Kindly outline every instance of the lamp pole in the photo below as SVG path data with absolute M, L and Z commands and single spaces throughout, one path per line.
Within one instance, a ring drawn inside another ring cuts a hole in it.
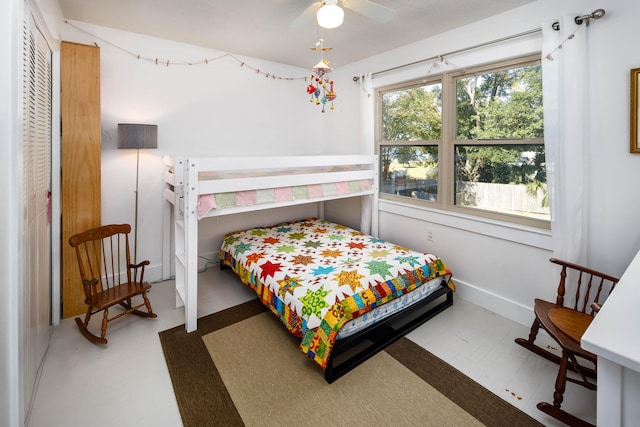
M 137 154 L 136 163 L 136 174 L 135 197 L 135 206 L 134 229 L 134 264 L 137 264 L 137 246 L 138 224 L 138 200 L 139 178 L 139 154 L 140 150 L 136 149 Z
M 157 149 L 157 125 L 120 123 L 118 126 L 118 149 L 136 149 L 136 172 L 135 195 L 134 241 L 134 263 L 137 263 L 137 247 L 138 225 L 139 183 L 139 169 L 140 149 Z

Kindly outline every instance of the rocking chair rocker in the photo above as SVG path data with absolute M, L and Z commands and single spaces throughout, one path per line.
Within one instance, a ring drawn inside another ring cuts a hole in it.
M 70 245 L 75 248 L 81 277 L 85 295 L 85 303 L 89 306 L 83 322 L 78 316 L 75 320 L 83 336 L 95 344 L 107 344 L 106 336 L 107 323 L 130 313 L 140 316 L 154 318 L 158 315 L 153 313 L 151 305 L 146 294 L 152 285 L 143 282 L 145 266 L 150 264 L 149 260 L 135 264 L 130 264 L 128 233 L 132 230 L 129 224 L 121 225 L 107 225 L 91 229 L 73 236 L 69 240 Z M 103 311 L 102 327 L 100 336 L 95 335 L 88 330 L 89 321 L 92 315 Z M 125 309 L 109 319 L 109 308 L 116 305 L 120 306 Z M 141 303 L 135 306 L 132 302 L 132 298 L 139 295 L 143 298 Z M 147 311 L 139 311 L 144 306 Z
M 515 342 L 527 349 L 559 365 L 559 370 L 556 379 L 553 404 L 542 402 L 537 404 L 538 409 L 571 426 L 591 426 L 591 424 L 561 409 L 567 380 L 592 390 L 596 390 L 597 364 L 596 355 L 583 349 L 580 343 L 581 338 L 591 322 L 595 313 L 600 309 L 602 303 L 614 288 L 619 279 L 597 271 L 575 264 L 553 258 L 549 261 L 562 266 L 555 304 L 535 298 L 534 309 L 535 318 L 528 339 L 518 337 Z M 561 357 L 533 343 L 541 326 L 558 344 L 562 352 Z M 575 302 L 564 301 L 566 292 L 575 297 Z M 580 378 L 567 377 L 567 369 L 576 372 Z

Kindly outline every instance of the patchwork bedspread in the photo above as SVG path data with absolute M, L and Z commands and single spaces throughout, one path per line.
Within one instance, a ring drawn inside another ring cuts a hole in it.
M 373 182 L 369 179 L 362 180 L 341 181 L 319 184 L 297 185 L 285 187 L 268 188 L 211 194 L 201 194 L 198 201 L 197 214 L 200 219 L 213 209 L 276 203 L 327 197 L 348 195 L 370 190 Z M 327 173 L 355 171 L 359 170 L 360 166 L 348 165 L 326 167 L 318 166 L 281 169 L 268 168 L 263 170 L 245 171 L 217 171 L 199 172 L 198 177 L 199 181 L 208 181 L 238 179 L 278 176 L 283 174 L 287 176 L 304 175 L 311 175 Z
M 207 213 L 213 209 L 226 208 L 240 206 L 249 206 L 278 203 L 299 200 L 312 200 L 318 198 L 333 196 L 342 196 L 366 191 L 371 189 L 371 180 L 356 180 L 354 181 L 334 182 L 322 184 L 315 184 L 242 191 L 200 195 L 198 201 L 197 213 L 199 218 L 204 217 Z
M 315 218 L 230 233 L 225 236 L 217 260 L 231 267 L 245 284 L 254 289 L 264 304 L 281 319 L 289 331 L 301 338 L 300 350 L 325 369 L 339 330 L 346 322 L 419 287 L 426 282 L 438 277 L 450 284 L 451 273 L 443 261 L 434 255 L 417 252 L 373 237 L 347 227 L 322 220 Z

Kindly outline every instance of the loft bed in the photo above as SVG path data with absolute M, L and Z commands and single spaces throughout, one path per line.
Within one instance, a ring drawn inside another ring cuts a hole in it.
M 335 156 L 308 156 L 241 158 L 209 158 L 165 157 L 165 183 L 164 196 L 173 215 L 173 230 L 175 238 L 175 264 L 176 304 L 185 306 L 185 327 L 188 333 L 197 329 L 197 296 L 198 222 L 204 218 L 307 203 L 318 203 L 319 216 L 323 215 L 323 201 L 356 196 L 372 196 L 372 236 L 361 235 L 377 243 L 383 242 L 374 237 L 377 233 L 377 157 L 368 155 Z M 337 334 L 331 335 L 327 357 L 316 357 L 316 351 L 306 353 L 324 369 L 326 381 L 331 382 L 393 342 L 451 305 L 453 301 L 451 274 L 439 258 L 429 255 L 429 266 L 421 267 L 430 274 L 416 273 L 407 281 L 394 295 L 382 293 L 382 300 L 375 303 L 379 310 L 371 310 L 376 322 L 337 340 Z M 376 316 L 392 305 L 385 303 L 421 287 L 428 289 L 422 282 L 429 283 L 429 292 L 398 311 Z M 231 266 L 244 282 L 256 290 L 264 289 L 244 267 L 239 267 L 232 253 L 224 255 L 225 238 L 219 257 L 221 264 Z M 270 299 L 259 292 L 262 302 L 274 312 L 275 304 L 266 303 Z M 372 306 L 353 313 L 355 317 L 365 314 Z M 165 252 L 162 264 L 168 264 L 169 255 Z M 414 275 L 420 276 L 418 283 L 414 283 Z M 405 272 L 409 268 L 402 266 L 397 269 Z M 172 226 L 165 224 L 165 232 Z
M 309 203 L 319 203 L 319 215 L 322 216 L 322 206 L 320 202 L 348 197 L 367 196 L 377 199 L 377 157 L 370 155 L 337 155 L 325 156 L 244 157 L 214 158 L 165 156 L 163 161 L 164 167 L 164 198 L 168 203 L 164 227 L 165 241 L 170 241 L 168 237 L 173 231 L 175 251 L 176 306 L 185 306 L 185 326 L 188 333 L 197 329 L 197 293 L 198 229 L 199 221 L 205 218 Z M 165 243 L 163 257 L 163 277 L 167 279 L 170 275 L 171 248 Z M 377 229 L 376 209 L 372 209 L 372 228 Z

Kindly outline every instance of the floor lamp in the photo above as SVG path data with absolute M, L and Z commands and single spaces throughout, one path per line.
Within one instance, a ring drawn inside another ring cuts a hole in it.
M 157 125 L 141 124 L 118 124 L 118 149 L 136 149 L 137 158 L 136 159 L 136 174 L 135 197 L 134 244 L 134 263 L 137 263 L 137 245 L 138 223 L 138 200 L 139 178 L 139 149 L 157 149 Z

